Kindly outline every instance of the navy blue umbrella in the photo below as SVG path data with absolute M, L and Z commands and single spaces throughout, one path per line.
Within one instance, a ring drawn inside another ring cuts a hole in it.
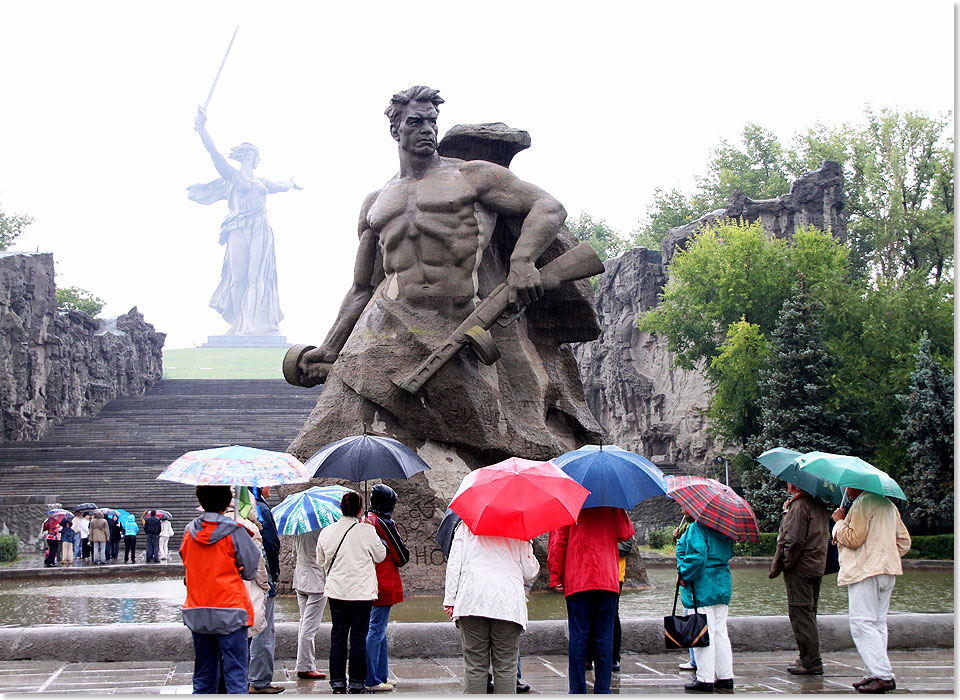
M 614 445 L 587 445 L 551 460 L 577 482 L 590 491 L 582 508 L 611 507 L 630 509 L 645 499 L 666 494 L 666 485 L 662 471 L 648 459 Z
M 459 515 L 448 507 L 446 511 L 436 534 L 435 538 L 445 558 L 449 558 L 450 551 L 456 528 L 462 521 Z
M 339 478 L 357 482 L 375 479 L 405 479 L 417 473 L 430 468 L 415 452 L 398 441 L 391 438 L 364 434 L 345 438 L 328 444 L 315 453 L 304 465 L 313 478 Z

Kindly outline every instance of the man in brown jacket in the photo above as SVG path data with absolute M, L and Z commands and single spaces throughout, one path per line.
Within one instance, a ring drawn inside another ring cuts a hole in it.
M 822 675 L 823 671 L 817 622 L 817 609 L 822 578 L 826 563 L 829 535 L 829 516 L 823 503 L 793 484 L 787 484 L 790 497 L 784 505 L 784 514 L 779 531 L 776 550 L 769 574 L 771 579 L 783 572 L 787 595 L 789 619 L 798 645 L 799 657 L 795 664 L 787 668 L 789 673 L 797 675 Z
M 93 545 L 93 564 L 106 564 L 106 547 L 110 537 L 109 526 L 103 514 L 98 512 L 94 514 L 94 518 L 90 525 L 90 539 Z

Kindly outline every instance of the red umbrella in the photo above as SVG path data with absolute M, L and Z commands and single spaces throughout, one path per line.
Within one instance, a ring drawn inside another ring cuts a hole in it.
M 756 517 L 749 503 L 727 486 L 714 479 L 692 476 L 671 476 L 666 476 L 667 488 L 667 495 L 675 500 L 698 522 L 708 526 L 736 540 L 759 541 L 759 531 Z
M 66 511 L 57 511 L 59 512 L 54 512 L 45 519 L 41 529 L 49 531 L 60 524 L 65 518 L 73 518 L 72 514 Z
M 474 534 L 506 537 L 529 540 L 553 529 L 576 522 L 580 509 L 590 492 L 575 481 L 551 462 L 540 462 L 513 457 L 502 462 L 475 470 L 464 478 L 450 506 Z

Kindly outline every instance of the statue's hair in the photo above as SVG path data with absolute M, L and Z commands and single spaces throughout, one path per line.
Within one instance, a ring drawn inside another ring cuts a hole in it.
M 384 113 L 390 121 L 392 127 L 399 127 L 402 109 L 411 102 L 431 102 L 436 109 L 445 101 L 438 95 L 439 91 L 426 86 L 415 85 L 401 92 L 396 93 L 392 97 L 389 105 Z
M 258 161 L 259 159 L 259 150 L 255 145 L 248 142 L 244 142 L 233 148 L 229 154 L 229 158 L 239 161 L 247 154 L 253 154 Z

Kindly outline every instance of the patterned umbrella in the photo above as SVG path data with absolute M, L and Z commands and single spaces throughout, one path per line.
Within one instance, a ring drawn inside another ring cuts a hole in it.
M 302 464 L 290 454 L 234 445 L 226 447 L 188 452 L 177 459 L 160 474 L 156 479 L 196 485 L 265 486 L 280 484 L 307 482 L 310 477 Z
M 289 495 L 279 504 L 271 509 L 280 535 L 298 535 L 330 525 L 341 518 L 340 502 L 344 494 L 353 491 L 342 486 L 314 487 Z
M 574 523 L 589 492 L 551 462 L 540 462 L 513 457 L 502 462 L 475 470 L 464 477 L 450 507 L 474 534 L 506 537 L 529 540 L 553 529 Z
M 667 495 L 677 501 L 697 522 L 710 527 L 736 540 L 759 541 L 759 531 L 756 517 L 749 503 L 727 486 L 714 479 L 692 476 L 679 476 L 667 475 L 666 479 L 667 485 Z

